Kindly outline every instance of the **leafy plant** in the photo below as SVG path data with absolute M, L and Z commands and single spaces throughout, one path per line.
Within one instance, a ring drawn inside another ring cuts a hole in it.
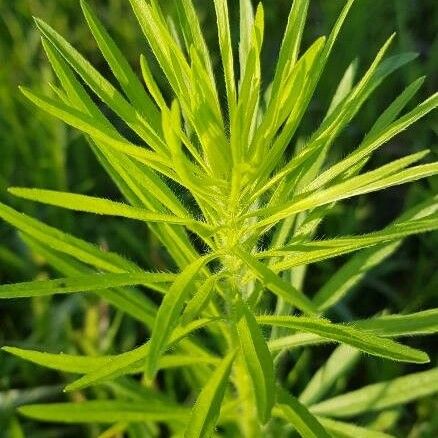
M 18 408 L 26 417 L 49 422 L 114 424 L 102 437 L 127 431 L 130 436 L 160 436 L 160 423 L 173 436 L 288 436 L 292 428 L 303 437 L 389 436 L 342 420 L 389 408 L 438 392 L 438 369 L 430 369 L 328 398 L 335 384 L 350 372 L 362 352 L 389 360 L 421 364 L 429 362 L 427 353 L 392 340 L 399 337 L 435 333 L 438 329 L 438 309 L 402 315 L 377 315 L 370 319 L 338 324 L 324 317 L 370 270 L 391 255 L 405 237 L 438 229 L 438 200 L 436 196 L 409 210 L 385 228 L 373 233 L 317 239 L 318 226 L 339 201 L 437 175 L 438 162 L 417 164 L 429 151 L 414 153 L 373 170 L 364 170 L 372 155 L 387 142 L 438 106 L 438 93 L 400 116 L 425 79 L 416 79 L 383 112 L 357 147 L 336 163 L 331 162 L 331 147 L 386 76 L 416 58 L 411 52 L 385 57 L 394 36 L 387 40 L 361 79 L 355 83 L 356 63 L 347 69 L 324 119 L 306 139 L 296 135 L 353 0 L 347 1 L 329 36 L 318 38 L 304 53 L 300 49 L 309 0 L 294 0 L 271 83 L 264 89 L 260 61 L 264 32 L 264 10 L 261 3 L 254 12 L 249 0 L 240 0 L 239 72 L 236 66 L 226 0 L 214 0 L 224 83 L 214 67 L 191 0 L 176 2 L 177 16 L 167 16 L 158 1 L 130 0 L 131 6 L 174 95 L 167 99 L 155 80 L 148 59 L 141 55 L 140 62 L 145 88 L 91 8 L 84 1 L 80 2 L 88 25 L 120 88 L 116 88 L 50 26 L 37 18 L 44 48 L 60 83 L 52 85 L 56 98 L 22 88 L 24 95 L 37 106 L 86 134 L 91 148 L 124 197 L 125 203 L 85 195 L 41 189 L 11 188 L 10 192 L 18 197 L 76 211 L 127 218 L 146 223 L 174 261 L 176 272 L 148 272 L 133 262 L 0 204 L 0 217 L 18 229 L 30 246 L 42 252 L 65 277 L 0 286 L 0 298 L 20 298 L 91 291 L 145 326 L 148 332 L 143 344 L 122 354 L 95 356 L 56 354 L 5 346 L 7 352 L 34 363 L 63 372 L 82 375 L 66 387 L 66 392 L 102 387 L 97 397 L 76 403 L 37 404 Z M 333 342 L 341 344 L 310 380 L 297 398 L 279 369 L 287 350 Z M 303 293 L 304 278 L 309 264 L 356 252 L 312 297 Z M 181 392 L 174 395 L 165 381 L 182 376 Z

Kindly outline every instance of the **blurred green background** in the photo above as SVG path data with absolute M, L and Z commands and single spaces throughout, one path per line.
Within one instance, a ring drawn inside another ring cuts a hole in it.
M 81 135 L 54 119 L 38 111 L 25 101 L 16 87 L 21 84 L 51 93 L 50 84 L 52 75 L 42 51 L 32 16 L 40 16 L 61 33 L 111 79 L 108 68 L 99 54 L 81 15 L 79 5 L 75 0 L 0 0 L 0 200 L 66 231 L 123 254 L 147 267 L 166 267 L 168 262 L 156 242 L 141 225 L 121 220 L 74 214 L 17 200 L 7 194 L 6 187 L 15 185 L 57 189 L 116 198 L 120 195 L 101 168 Z M 428 75 L 424 86 L 414 105 L 437 89 L 438 75 L 438 2 L 434 0 L 356 0 L 303 124 L 301 135 L 306 136 L 317 126 L 345 70 L 354 59 L 358 59 L 360 76 L 371 62 L 379 48 L 393 31 L 398 32 L 391 52 L 416 51 L 419 55 L 417 59 L 386 80 L 336 144 L 333 159 L 344 156 L 368 130 L 374 120 L 403 88 L 418 76 Z M 95 354 L 124 350 L 133 346 L 144 334 L 138 324 L 113 312 L 99 299 L 79 296 L 0 302 L 0 345 L 17 345 L 49 351 Z M 395 255 L 382 266 L 372 271 L 352 295 L 337 307 L 332 317 L 343 320 L 370 316 L 383 309 L 393 312 L 403 312 L 438 307 L 438 238 L 436 234 L 410 238 Z M 84 429 L 31 423 L 21 419 L 19 425 L 14 415 L 14 407 L 27 402 L 62 399 L 59 385 L 66 377 L 1 354 L 0 359 L 0 436 L 20 436 L 20 428 L 28 437 L 98 436 L 99 428 Z M 438 181 L 433 179 L 356 199 L 338 206 L 320 230 L 321 235 L 336 235 L 363 232 L 383 227 L 403 209 L 437 193 Z M 6 283 L 47 277 L 54 274 L 44 256 L 29 248 L 11 228 L 0 222 L 0 283 Z M 430 398 L 413 405 L 389 411 L 372 419 L 377 430 L 388 430 L 400 437 L 438 437 L 438 399 Z M 149 52 L 126 0 L 90 0 L 134 67 L 139 70 L 139 54 Z M 437 159 L 438 122 L 435 112 L 382 148 L 370 163 L 372 167 L 424 148 L 430 148 L 432 158 Z M 263 58 L 265 79 L 272 74 L 278 49 L 292 0 L 264 0 L 267 27 Z M 348 389 L 423 368 L 364 358 L 362 364 L 345 384 Z M 310 14 L 304 40 L 305 48 L 319 35 L 328 33 L 344 1 L 340 0 L 311 0 Z M 198 0 L 197 4 L 214 60 L 218 60 L 212 1 Z M 311 293 L 343 262 L 343 258 L 311 267 L 305 289 Z M 330 351 L 320 347 L 304 360 L 300 376 L 290 375 L 298 390 Z M 238 1 L 229 2 L 237 35 Z M 411 343 L 420 347 L 437 340 L 427 337 Z M 167 0 L 165 7 L 171 12 L 174 0 Z M 435 348 L 435 365 L 438 358 L 438 352 Z M 165 83 L 157 69 L 163 88 Z

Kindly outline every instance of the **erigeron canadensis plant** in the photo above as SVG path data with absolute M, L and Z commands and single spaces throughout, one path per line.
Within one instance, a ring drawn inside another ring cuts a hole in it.
M 386 56 L 394 35 L 387 40 L 361 79 L 354 81 L 355 63 L 346 70 L 324 119 L 314 126 L 312 134 L 291 151 L 298 130 L 353 0 L 348 0 L 328 37 L 320 37 L 303 52 L 301 44 L 309 0 L 294 0 L 272 78 L 261 78 L 260 57 L 264 36 L 264 9 L 261 3 L 254 12 L 250 0 L 240 0 L 240 35 L 237 66 L 232 45 L 227 0 L 214 0 L 221 61 L 221 68 L 214 69 L 192 0 L 176 1 L 177 17 L 166 17 L 158 0 L 130 0 L 134 13 L 173 94 L 169 100 L 164 97 L 145 56 L 140 57 L 143 85 L 90 7 L 81 1 L 86 21 L 121 90 L 111 84 L 49 25 L 37 19 L 44 48 L 59 82 L 53 85 L 55 99 L 24 88 L 23 93 L 37 106 L 86 134 L 93 151 L 124 197 L 125 203 L 89 196 L 41 189 L 11 188 L 9 192 L 21 198 L 78 211 L 143 221 L 160 241 L 178 268 L 175 272 L 148 272 L 133 262 L 1 205 L 0 216 L 19 230 L 27 244 L 43 254 L 66 277 L 0 286 L 0 298 L 20 298 L 90 291 L 144 325 L 150 334 L 137 349 L 110 356 L 76 356 L 5 347 L 6 351 L 31 362 L 60 371 L 83 375 L 65 388 L 70 392 L 98 386 L 108 389 L 97 399 L 73 403 L 28 405 L 19 409 L 25 416 L 42 421 L 115 424 L 107 435 L 126 432 L 131 436 L 163 436 L 158 425 L 164 424 L 171 436 L 199 437 L 216 436 L 291 436 L 292 430 L 304 437 L 382 437 L 387 435 L 343 421 L 402 404 L 438 391 L 438 369 L 431 369 L 328 398 L 333 386 L 359 361 L 361 352 L 399 362 L 428 363 L 428 354 L 397 342 L 392 338 L 437 332 L 438 324 L 437 308 L 412 314 L 379 316 L 346 324 L 331 322 L 323 316 L 350 292 L 368 271 L 391 255 L 406 236 L 438 229 L 438 200 L 436 196 L 409 210 L 385 228 L 369 234 L 318 239 L 318 226 L 337 202 L 438 174 L 438 163 L 417 164 L 429 151 L 417 152 L 373 170 L 363 170 L 373 153 L 438 105 L 437 93 L 402 115 L 403 110 L 422 85 L 424 78 L 415 79 L 382 113 L 354 150 L 334 164 L 329 157 L 333 143 L 384 79 L 416 56 L 410 53 Z M 286 351 L 302 347 L 308 348 L 331 342 L 340 344 L 299 394 L 292 394 L 284 377 L 276 371 Z M 308 264 L 355 252 L 313 296 L 303 294 L 303 282 Z M 184 401 L 177 400 L 156 375 L 177 371 L 188 390 Z M 126 124 L 118 130 L 100 108 L 100 101 Z M 159 293 L 162 297 L 158 306 L 150 297 Z M 224 97 L 217 90 L 224 79 Z

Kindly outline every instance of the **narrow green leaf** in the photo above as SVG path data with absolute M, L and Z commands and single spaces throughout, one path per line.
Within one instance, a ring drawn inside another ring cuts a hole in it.
M 219 42 L 220 51 L 222 59 L 224 73 L 228 104 L 230 114 L 230 118 L 232 120 L 237 101 L 237 97 L 233 56 L 229 18 L 227 0 L 214 0 L 217 19 Z
M 342 378 L 357 362 L 360 356 L 358 350 L 346 345 L 339 345 L 323 365 L 313 376 L 304 389 L 299 398 L 300 402 L 306 405 L 311 405 L 318 401 L 331 389 L 338 379 Z
M 324 311 L 332 306 L 341 300 L 366 274 L 370 270 L 392 254 L 399 247 L 400 242 L 380 245 L 366 250 L 354 256 L 337 271 L 322 287 L 315 295 L 313 299 L 315 303 L 321 311 Z M 424 218 L 438 212 L 438 196 L 436 196 L 410 209 L 397 219 L 396 223 Z
M 219 362 L 218 358 L 214 356 L 200 355 L 196 357 L 180 354 L 181 355 L 172 354 L 170 355 L 163 355 L 159 362 L 158 368 L 161 369 L 177 368 L 182 367 L 198 367 L 202 364 L 210 364 L 215 365 Z M 137 369 L 133 371 L 141 371 L 144 369 L 143 364 Z
M 58 100 L 55 100 L 35 92 L 33 92 L 21 86 L 20 89 L 25 96 L 37 106 L 68 124 L 88 134 L 102 142 L 106 145 L 116 150 L 134 158 L 163 173 L 167 176 L 172 177 L 173 173 L 169 171 L 168 161 L 156 153 L 139 146 L 133 144 L 125 140 L 121 140 L 113 137 L 112 132 L 109 132 L 106 127 L 101 124 L 90 116 L 75 109 Z
M 132 205 L 139 206 L 143 206 L 155 212 L 165 212 L 168 210 L 178 216 L 186 218 L 189 214 L 176 195 L 155 172 L 144 165 L 134 161 L 123 154 L 109 150 L 100 143 L 98 145 L 91 143 L 93 149 L 104 166 L 113 178 L 123 193 L 123 189 L 132 191 L 131 196 L 125 196 Z
M 338 108 L 336 112 L 332 112 L 330 116 L 326 118 L 312 137 L 310 144 L 305 147 L 311 148 L 316 144 L 323 139 L 327 139 L 328 142 L 331 142 L 343 128 L 354 116 L 360 108 L 366 98 L 371 92 L 380 83 L 383 78 L 382 69 L 386 74 L 386 69 L 379 66 L 383 58 L 396 34 L 392 34 L 379 51 L 371 65 L 357 85 L 356 85 Z
M 205 225 L 190 218 L 181 218 L 176 216 L 148 211 L 144 209 L 130 206 L 123 203 L 112 201 L 106 199 L 71 193 L 39 189 L 17 188 L 10 188 L 9 192 L 16 196 L 30 200 L 73 210 L 103 215 L 109 215 L 128 218 L 140 221 L 177 224 L 181 224 L 200 229 Z
M 95 13 L 86 2 L 85 0 L 81 0 L 81 7 L 91 31 L 98 44 L 101 51 L 115 76 L 132 103 L 141 113 L 155 129 L 159 129 L 159 114 L 155 106 L 145 91 L 139 80 L 120 50 L 107 32 Z
M 125 259 L 117 254 L 101 250 L 89 243 L 60 231 L 22 213 L 20 213 L 5 205 L 0 203 L 0 218 L 47 246 L 62 253 L 67 254 L 85 263 L 106 271 L 117 273 L 128 272 L 137 272 L 142 271 L 136 264 Z
M 0 285 L 0 299 L 11 298 L 21 298 L 81 292 L 86 292 L 126 286 L 142 285 L 161 292 L 166 290 L 165 284 L 174 280 L 174 275 L 165 273 L 145 273 L 98 274 L 84 275 L 80 276 L 63 278 L 52 280 L 45 280 L 35 281 L 13 284 Z
M 25 436 L 22 428 L 20 423 L 17 419 L 16 417 L 12 417 L 12 418 L 9 423 L 7 434 L 8 438 L 25 438 Z
M 184 80 L 189 77 L 189 66 L 179 45 L 172 36 L 168 26 L 156 2 L 152 5 L 141 0 L 129 0 L 132 8 L 135 14 L 143 32 L 169 83 L 182 104 L 186 100 L 187 108 L 191 108 L 187 99 L 190 84 Z
M 162 110 L 168 108 L 165 100 L 158 85 L 155 80 L 150 69 L 148 62 L 145 56 L 142 54 L 140 57 L 140 62 L 143 79 L 149 92 L 154 99 L 159 108 Z
M 202 49 L 191 46 L 190 54 L 193 62 L 191 69 L 179 44 L 164 18 L 157 2 L 150 4 L 141 0 L 130 0 L 131 5 L 152 50 L 158 61 L 178 100 L 189 127 L 193 129 L 197 135 L 203 150 L 209 163 L 216 163 L 210 167 L 213 174 L 222 174 L 228 165 L 225 154 L 228 143 L 225 135 L 219 102 L 211 75 L 203 62 L 199 62 L 199 53 L 204 53 Z
M 152 117 L 146 121 L 125 99 L 120 92 L 93 67 L 90 63 L 59 34 L 45 22 L 37 18 L 36 23 L 38 28 L 44 37 L 48 39 L 64 58 L 72 67 L 100 99 L 111 108 L 139 135 L 147 141 L 150 146 L 157 150 L 164 150 L 164 145 L 156 131 L 159 130 L 159 125 L 153 126 L 149 126 L 149 121 L 153 121 L 154 113 L 150 114 Z M 107 55 L 114 54 L 113 47 L 107 47 L 105 51 Z M 120 60 L 112 59 L 113 68 Z M 157 117 L 157 111 L 154 116 Z
M 107 366 L 115 360 L 119 361 L 123 358 L 132 358 L 134 354 L 138 354 L 138 358 L 144 358 L 147 347 L 143 346 L 125 353 L 119 355 L 109 356 L 85 356 L 66 354 L 62 353 L 56 354 L 5 346 L 2 350 L 28 361 L 51 369 L 70 373 L 87 374 Z
M 406 315 L 393 315 L 383 316 L 371 319 L 354 321 L 350 323 L 352 327 L 384 337 L 390 337 L 409 336 L 431 334 L 437 333 L 438 329 L 436 321 L 437 313 L 436 309 L 429 310 Z M 330 342 L 328 338 L 312 333 L 298 333 L 298 334 L 282 337 L 274 340 L 269 343 L 269 347 L 271 351 L 276 351 L 286 349 L 291 349 L 309 345 L 315 345 Z
M 131 287 L 125 288 L 107 289 L 103 291 L 95 290 L 94 293 L 118 309 L 134 318 L 144 324 L 151 329 L 156 313 L 156 306 L 140 291 Z M 29 248 L 41 257 L 45 259 L 49 265 L 62 274 L 71 277 L 76 277 L 82 275 L 88 275 L 93 273 L 93 269 L 67 255 L 54 250 L 42 243 L 25 234 L 21 234 L 21 238 Z
M 115 356 L 103 367 L 91 371 L 82 377 L 70 384 L 66 386 L 65 391 L 71 391 L 86 388 L 100 382 L 109 380 L 124 374 L 133 373 L 141 373 L 144 369 L 144 361 L 150 356 L 150 342 L 128 352 Z M 212 319 L 199 319 L 183 327 L 177 327 L 167 341 L 166 349 L 177 343 L 194 331 L 203 327 L 210 323 Z M 203 350 L 198 348 L 189 350 L 192 355 L 195 353 L 200 356 L 210 362 L 214 357 L 206 354 Z M 156 366 L 157 370 L 163 362 L 165 356 L 161 356 L 157 359 Z
M 384 61 L 378 66 L 391 40 L 390 38 L 384 46 L 368 71 L 359 83 L 343 101 L 340 108 L 324 120 L 320 127 L 314 134 L 306 146 L 296 155 L 289 162 L 276 176 L 276 177 L 271 183 L 279 181 L 293 171 L 302 172 L 304 167 L 305 174 L 307 174 L 306 167 L 314 167 L 315 163 L 318 163 L 318 168 L 322 165 L 329 148 L 335 139 L 343 129 L 355 115 L 364 102 L 383 80 L 389 74 L 408 62 L 412 61 L 417 55 L 410 53 L 394 56 Z M 319 179 L 311 180 L 309 184 L 303 184 L 308 190 L 316 188 L 320 181 Z M 352 166 L 346 166 L 345 171 L 351 171 Z M 330 169 L 324 173 L 324 177 L 328 176 Z M 324 54 L 318 58 L 322 59 Z
M 438 333 L 438 309 L 431 309 L 425 311 L 404 315 L 388 315 L 366 320 L 358 321 L 352 324 L 357 328 L 378 334 L 380 336 L 396 337 L 401 336 L 406 336 Z
M 373 152 L 382 145 L 436 108 L 438 105 L 438 93 L 435 93 L 415 108 L 408 113 L 392 123 L 388 126 L 384 126 L 379 129 L 382 118 L 378 123 L 377 127 L 371 130 L 372 135 L 368 135 L 358 149 L 353 152 L 343 160 L 332 166 L 320 175 L 312 184 L 310 188 L 315 189 L 322 186 L 370 155 Z M 402 102 L 397 102 L 397 106 L 402 103 L 404 104 L 404 100 L 414 91 L 418 84 L 413 84 L 405 93 L 402 98 Z M 393 116 L 386 114 L 384 120 Z M 397 109 L 395 107 L 391 112 Z
M 260 170 L 254 175 L 269 175 L 279 163 L 297 128 L 305 110 L 306 99 L 308 98 L 307 92 L 312 85 L 315 72 L 319 65 L 318 61 L 326 41 L 324 37 L 319 37 L 306 51 L 295 65 L 281 91 L 281 96 L 272 102 L 268 108 L 256 132 L 252 147 L 257 155 L 253 158 L 260 166 Z M 253 199 L 257 198 L 260 192 L 264 192 L 268 188 L 263 188 L 265 177 L 258 183 L 262 188 L 253 195 Z M 266 142 L 274 141 L 268 157 L 265 152 Z M 282 128 L 276 138 L 274 135 Z M 269 181 L 268 189 L 273 182 Z
M 139 163 L 134 162 L 130 158 L 107 147 L 98 141 L 90 141 L 90 145 L 101 163 L 116 183 L 123 194 L 132 205 L 145 207 L 154 211 L 163 212 L 167 209 L 177 215 L 184 217 L 187 213 L 180 201 L 168 186 L 153 171 Z M 120 134 L 105 118 L 74 75 L 71 69 L 52 45 L 48 41 L 43 40 L 44 47 L 55 71 L 68 95 L 68 99 L 73 105 L 89 114 L 96 120 L 102 122 L 114 138 L 121 138 Z M 164 224 L 164 225 L 148 223 L 149 227 L 163 243 L 180 268 L 184 267 L 195 253 L 182 228 Z
M 160 178 L 150 170 L 145 167 L 141 168 L 127 157 L 115 156 L 107 150 L 102 151 L 94 143 L 90 143 L 92 148 L 101 163 L 118 187 L 121 192 L 130 203 L 135 206 L 144 206 L 154 211 L 167 211 L 159 204 L 161 203 L 171 211 L 178 215 L 184 216 L 186 213 L 182 206 L 177 202 L 175 203 L 173 198 L 178 201 L 176 197 L 173 193 L 167 193 L 166 186 Z M 150 229 L 165 246 L 175 261 L 179 268 L 184 268 L 188 263 L 196 258 L 196 252 L 188 238 L 185 230 L 181 226 L 166 224 L 159 224 L 147 223 Z
M 280 410 L 282 415 L 296 430 L 303 438 L 329 438 L 331 437 L 318 420 L 309 412 L 307 408 L 294 397 L 283 389 L 278 387 L 277 392 L 277 402 L 276 407 Z
M 394 121 L 399 114 L 418 91 L 424 82 L 425 77 L 421 77 L 409 84 L 405 89 L 388 107 L 378 118 L 367 135 L 368 138 L 372 138 L 378 133 L 383 131 L 388 125 Z
M 340 82 L 332 99 L 328 110 L 327 111 L 327 118 L 331 114 L 351 91 L 353 87 L 354 78 L 356 74 L 358 63 L 356 59 L 349 65 L 345 72 L 343 77 Z
M 209 53 L 207 45 L 203 36 L 201 26 L 194 6 L 192 0 L 182 0 L 176 3 L 177 8 L 182 30 L 184 37 L 187 51 L 189 51 L 192 46 L 196 48 L 197 52 L 201 54 L 202 59 L 207 69 L 212 86 L 215 90 L 215 81 Z M 217 92 L 215 92 L 217 101 Z
M 286 336 L 271 340 L 268 345 L 271 352 L 275 352 L 289 349 L 293 349 L 301 347 L 318 345 L 331 342 L 327 339 L 322 337 L 315 334 L 311 333 L 302 332 L 294 335 Z
M 303 32 L 308 10 L 309 0 L 294 0 L 289 14 L 287 26 L 285 31 L 278 58 L 276 70 L 272 86 L 271 98 L 271 102 L 274 102 L 286 80 L 289 76 L 293 69 L 298 56 Z
M 287 316 L 261 316 L 256 319 L 258 323 L 264 325 L 272 325 L 304 331 L 312 333 L 333 341 L 344 343 L 367 353 L 378 356 L 397 361 L 419 363 L 425 363 L 429 362 L 428 354 L 413 348 L 399 344 L 391 340 L 379 337 L 368 332 L 360 330 L 350 325 L 334 324 L 325 319 Z
M 79 403 L 60 403 L 31 405 L 23 406 L 18 409 L 21 414 L 29 418 L 41 421 L 73 424 L 78 423 L 115 423 L 121 421 L 136 422 L 159 421 L 177 421 L 184 422 L 188 413 L 188 410 L 177 405 L 165 404 L 162 402 L 154 402 L 94 401 L 87 401 Z
M 191 300 L 189 300 L 187 304 L 181 317 L 181 323 L 185 325 L 200 315 L 207 305 L 211 296 L 214 292 L 215 287 L 218 280 L 217 276 L 212 275 L 206 280 L 195 294 Z
M 256 401 L 258 414 L 260 421 L 264 424 L 269 420 L 275 400 L 275 378 L 273 366 L 273 361 L 265 340 L 254 316 L 244 303 L 241 303 L 238 308 L 241 313 L 241 317 L 237 324 L 237 329 L 239 336 L 240 345 L 244 361 L 250 377 Z
M 279 256 L 283 255 L 283 260 L 277 263 L 273 264 L 272 269 L 276 272 L 282 271 L 296 266 L 305 265 L 345 254 L 382 243 L 401 239 L 411 235 L 433 231 L 438 229 L 438 217 L 433 216 L 424 219 L 409 221 L 388 227 L 382 231 L 377 232 L 355 237 L 341 237 L 337 239 L 330 239 L 292 245 L 285 247 L 285 252 L 281 249 L 267 253 L 271 256 Z M 263 252 L 259 255 L 263 256 Z
M 98 156 L 105 167 L 112 166 L 119 178 L 116 182 L 120 183 L 121 178 L 124 184 L 130 188 L 145 207 L 155 210 L 160 211 L 161 204 L 177 215 L 184 216 L 185 210 L 176 196 L 162 180 L 151 170 L 139 163 L 135 163 L 128 157 L 115 151 L 111 151 L 101 143 L 91 141 L 92 148 L 97 150 L 102 155 Z M 52 45 L 44 39 L 43 44 L 49 59 L 67 94 L 69 102 L 77 109 L 85 112 L 104 125 L 113 138 L 124 140 L 119 133 L 106 119 L 86 92 L 83 86 L 76 78 L 68 65 Z
M 332 434 L 333 438 L 395 438 L 394 436 L 378 431 L 368 429 L 355 425 L 348 423 L 333 420 L 325 418 L 318 417 L 318 419 L 323 426 Z
M 239 46 L 239 53 L 240 75 L 240 80 L 242 80 L 247 63 L 247 59 L 250 51 L 252 31 L 254 22 L 254 14 L 253 7 L 250 0 L 239 0 L 240 33 Z
M 324 205 L 359 195 L 373 192 L 414 181 L 434 175 L 438 173 L 438 163 L 432 163 L 423 165 L 411 167 L 396 174 L 388 176 L 374 182 L 377 174 L 385 173 L 386 169 L 378 169 L 352 178 L 344 182 L 335 185 L 324 190 L 317 191 L 307 196 L 300 200 L 293 200 L 285 205 L 267 208 L 246 214 L 244 217 L 255 216 L 261 214 L 268 217 L 257 223 L 253 228 L 261 228 L 270 225 L 295 214 Z
M 297 100 L 297 105 L 293 108 L 297 110 L 290 114 L 281 134 L 277 139 L 269 155 L 274 155 L 275 159 L 267 160 L 262 148 L 258 149 L 258 160 L 267 163 L 262 166 L 268 176 L 274 169 L 296 130 L 309 104 L 331 52 L 337 38 L 350 9 L 355 0 L 348 0 L 342 10 L 327 40 L 323 37 L 319 39 L 313 44 L 311 48 L 319 50 L 312 50 L 310 65 L 305 69 L 307 81 L 305 88 L 303 85 L 301 94 Z M 289 55 L 286 49 L 286 62 Z M 299 6 L 304 6 L 301 1 Z M 299 14 L 300 9 L 296 9 Z M 298 19 L 302 18 L 298 15 Z
M 235 175 L 233 180 L 234 184 L 233 191 L 234 197 L 237 197 L 238 189 L 238 183 L 240 176 L 235 172 L 241 172 L 240 166 L 248 151 L 248 146 L 251 141 L 256 124 L 256 120 L 258 112 L 261 79 L 260 56 L 261 46 L 263 41 L 264 29 L 264 11 L 262 5 L 259 4 L 251 31 L 250 48 L 248 55 L 246 56 L 247 62 L 242 68 L 243 72 L 240 82 L 239 93 L 237 107 L 231 122 L 230 142 Z
M 200 175 L 196 173 L 197 169 L 191 166 L 190 162 L 183 151 L 181 141 L 177 133 L 181 131 L 181 116 L 179 106 L 175 99 L 172 103 L 171 110 L 162 110 L 162 124 L 164 135 L 170 151 L 174 168 L 182 184 L 186 187 L 196 196 L 202 197 L 206 202 L 210 202 L 210 196 L 212 188 L 205 186 Z
M 206 438 L 212 435 L 218 419 L 222 403 L 236 352 L 231 352 L 224 358 L 215 370 L 210 378 L 203 388 L 192 410 L 191 416 L 186 428 L 184 438 Z
M 85 356 L 66 354 L 62 353 L 56 354 L 5 346 L 2 350 L 27 361 L 52 369 L 69 373 L 86 374 L 88 380 L 92 374 L 94 376 L 103 371 L 107 374 L 108 370 L 107 367 L 113 368 L 112 371 L 113 375 L 121 370 L 134 374 L 142 373 L 143 367 L 141 361 L 147 354 L 147 347 L 143 346 L 125 353 L 119 355 L 99 356 Z M 219 361 L 216 357 L 209 355 L 200 355 L 193 357 L 186 355 L 166 355 L 161 358 L 159 365 L 160 369 L 190 366 L 194 366 L 204 363 L 215 364 Z M 102 375 L 96 382 L 103 380 L 108 375 Z M 114 362 L 117 362 L 119 369 L 114 370 Z M 121 366 L 123 360 L 126 360 L 125 365 Z M 81 380 L 81 388 L 83 384 L 84 380 Z M 138 366 L 134 365 L 138 362 Z M 74 385 L 78 385 L 75 381 Z
M 146 363 L 146 373 L 151 379 L 155 374 L 158 360 L 166 346 L 173 330 L 177 324 L 185 302 L 192 290 L 194 282 L 200 270 L 217 255 L 209 254 L 198 259 L 186 267 L 176 278 L 174 282 L 165 296 L 159 308 L 149 345 L 150 345 L 149 353 Z
M 244 261 L 254 274 L 266 287 L 276 294 L 282 297 L 284 300 L 297 307 L 304 312 L 310 314 L 315 314 L 315 308 L 309 299 L 290 284 L 283 280 L 264 264 L 258 261 L 251 255 L 245 252 L 239 248 L 235 248 L 236 255 L 242 260 Z
M 317 415 L 325 415 L 339 418 L 356 416 L 366 412 L 373 412 L 378 411 L 402 404 L 436 393 L 438 390 L 438 367 L 430 370 L 411 374 L 388 381 L 378 383 L 366 386 L 362 388 L 333 398 L 314 405 L 310 408 L 311 412 Z

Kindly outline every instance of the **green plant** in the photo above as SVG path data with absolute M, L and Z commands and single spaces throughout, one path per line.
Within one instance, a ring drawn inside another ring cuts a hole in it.
M 332 145 L 373 92 L 388 75 L 416 57 L 408 52 L 383 59 L 394 36 L 388 39 L 360 81 L 354 83 L 355 62 L 348 68 L 321 124 L 305 140 L 295 135 L 308 107 L 339 32 L 353 1 L 348 0 L 328 39 L 320 37 L 300 56 L 300 45 L 309 1 L 294 0 L 272 83 L 264 90 L 259 58 L 264 35 L 264 12 L 261 3 L 254 14 L 249 0 L 240 1 L 239 80 L 237 84 L 226 0 L 214 0 L 224 81 L 224 104 L 215 79 L 215 72 L 191 0 L 178 1 L 176 19 L 166 17 L 158 1 L 130 0 L 133 10 L 174 95 L 169 103 L 155 81 L 146 57 L 141 57 L 141 69 L 147 92 L 88 4 L 81 2 L 85 18 L 123 93 L 112 85 L 51 27 L 37 19 L 44 47 L 60 85 L 52 85 L 56 99 L 22 88 L 23 93 L 37 106 L 87 134 L 90 146 L 128 203 L 69 193 L 39 189 L 11 188 L 10 193 L 26 199 L 83 212 L 116 216 L 145 222 L 170 255 L 179 273 L 147 272 L 133 262 L 1 205 L 0 216 L 19 230 L 31 247 L 43 252 L 66 278 L 0 286 L 0 298 L 20 298 L 91 291 L 145 326 L 151 338 L 135 349 L 117 355 L 78 356 L 4 347 L 5 351 L 34 363 L 61 371 L 83 375 L 65 388 L 69 392 L 102 387 L 94 401 L 23 406 L 19 412 L 37 420 L 72 423 L 115 423 L 106 436 L 127 431 L 130 436 L 160 436 L 159 424 L 164 423 L 172 436 L 288 436 L 291 427 L 303 437 L 388 435 L 338 420 L 390 408 L 438 391 L 438 369 L 430 369 L 326 399 L 333 386 L 355 366 L 360 351 L 390 360 L 423 364 L 429 361 L 428 354 L 390 339 L 403 336 L 435 333 L 438 329 L 438 309 L 402 315 L 381 315 L 347 324 L 331 322 L 322 316 L 350 292 L 368 271 L 392 254 L 405 236 L 438 229 L 438 200 L 436 196 L 404 213 L 385 229 L 369 234 L 316 239 L 317 227 L 339 201 L 438 174 L 438 163 L 416 164 L 427 155 L 427 151 L 412 154 L 373 170 L 362 171 L 375 151 L 438 105 L 438 93 L 400 116 L 425 79 L 417 79 L 384 111 L 356 149 L 334 164 L 329 161 Z M 287 379 L 279 371 L 287 350 L 331 342 L 341 344 L 311 379 L 298 399 L 291 395 Z M 302 292 L 307 265 L 358 251 L 311 298 Z M 89 93 L 88 89 L 124 123 L 116 128 Z M 163 295 L 158 306 L 153 292 Z M 176 395 L 171 387 L 182 388 Z M 174 380 L 182 375 L 182 385 Z M 130 376 L 143 375 L 141 381 Z

